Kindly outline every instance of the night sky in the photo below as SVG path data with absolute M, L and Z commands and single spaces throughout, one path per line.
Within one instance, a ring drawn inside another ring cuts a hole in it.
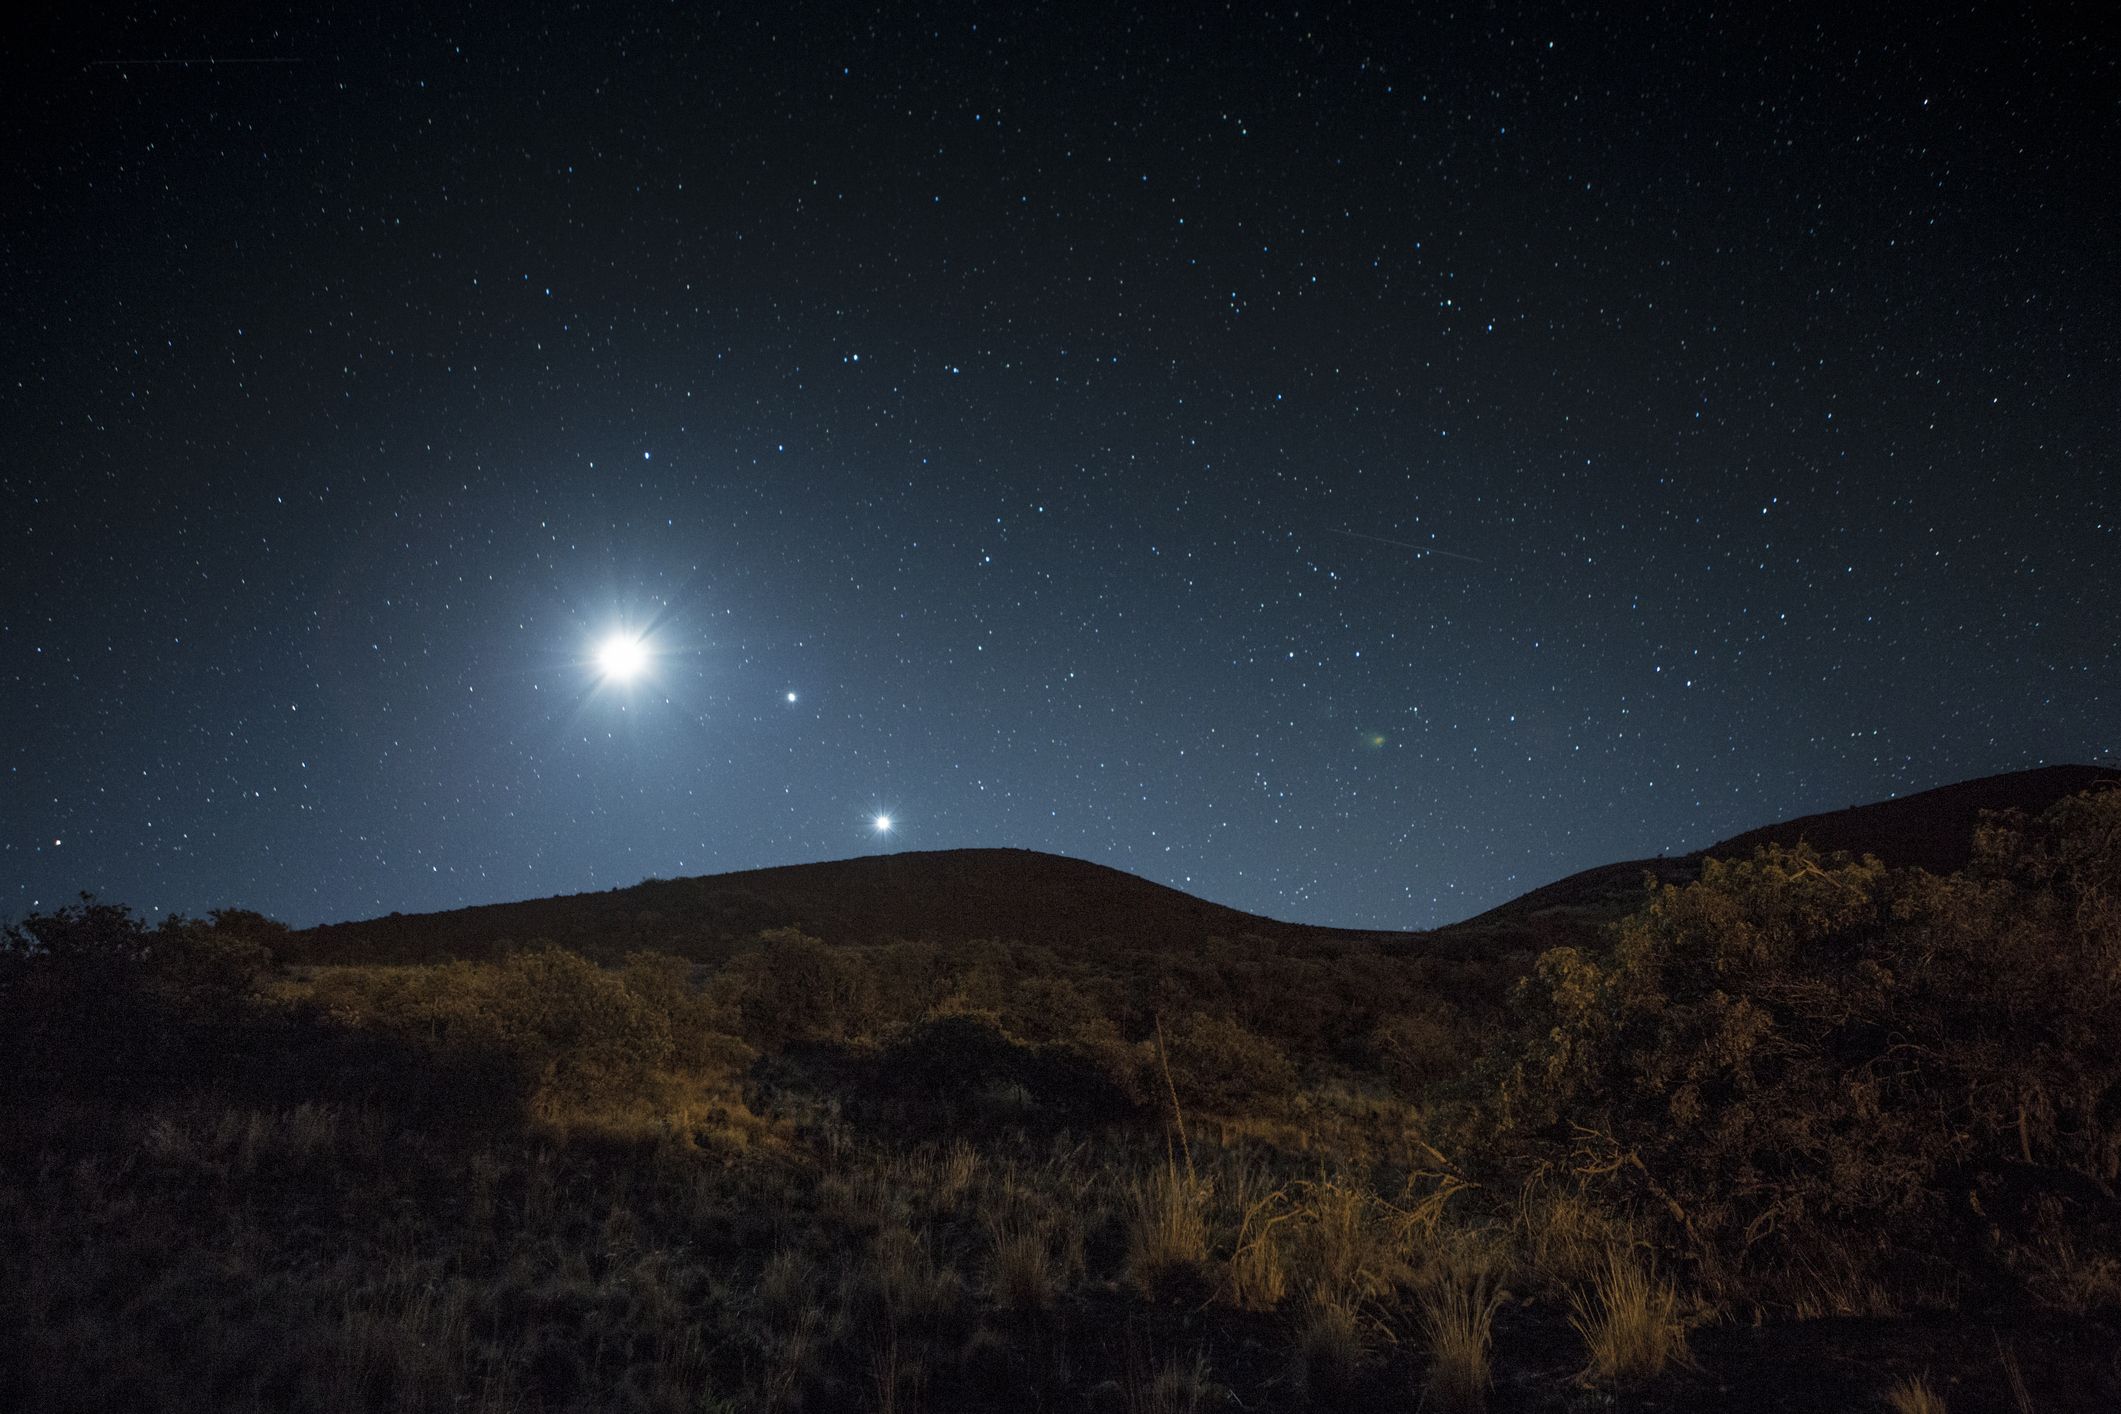
M 1675 5 L 1637 24 L 1598 9 L 987 6 L 541 6 L 81 17 L 10 44 L 0 273 L 0 916 L 59 905 L 84 888 L 149 913 L 245 905 L 300 925 L 898 849 L 1013 845 L 1080 856 L 1281 919 L 1384 928 L 1440 925 L 1587 865 L 1698 846 L 1770 820 L 2121 747 L 2121 183 L 2121 72 L 2099 7 L 1838 6 L 1801 21 Z M 645 669 L 623 682 L 599 663 L 613 633 L 641 640 Z

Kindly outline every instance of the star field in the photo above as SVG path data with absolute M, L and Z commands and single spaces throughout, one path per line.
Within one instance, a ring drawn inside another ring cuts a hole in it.
M 1683 8 L 1642 23 L 1568 7 L 1223 11 L 1025 7 L 675 9 L 530 5 L 481 21 L 406 14 L 128 19 L 38 37 L 11 75 L 0 434 L 0 914 L 57 905 L 84 888 L 152 912 L 247 905 L 301 925 L 901 848 L 1014 845 L 1095 859 L 1256 913 L 1345 926 L 1432 927 L 1594 863 L 1695 847 L 1771 820 L 2120 746 L 2121 206 L 2107 177 L 2121 145 L 2121 73 L 2088 8 L 1710 16 Z M 638 673 L 605 656 L 612 634 L 641 644 Z

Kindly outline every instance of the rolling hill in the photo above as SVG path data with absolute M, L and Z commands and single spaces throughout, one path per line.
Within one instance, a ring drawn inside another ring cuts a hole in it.
M 1974 826 L 1982 812 L 2011 809 L 2035 813 L 2062 798 L 2117 778 L 2117 771 L 2089 765 L 2056 765 L 1974 779 L 1909 795 L 1765 825 L 1684 855 L 1647 858 L 1596 866 L 1531 891 L 1454 927 L 1464 929 L 1528 922 L 1534 919 L 1603 918 L 1628 911 L 1640 900 L 1645 873 L 1664 883 L 1685 883 L 1698 877 L 1704 859 L 1748 856 L 1761 845 L 1807 843 L 1822 851 L 1874 855 L 1889 865 L 1943 873 L 1962 868 L 1970 859 Z
M 1250 934 L 1282 939 L 1355 939 L 1375 934 L 1289 923 L 1237 911 L 1104 865 L 1030 850 L 997 848 L 896 853 L 673 880 L 652 879 L 626 889 L 319 926 L 300 936 L 311 960 L 405 960 L 484 955 L 503 943 L 543 938 L 592 951 L 654 946 L 701 958 L 768 928 L 791 927 L 834 942 L 858 944 L 900 939 L 946 942 L 996 937 L 1037 944 L 1152 946 Z
M 1232 909 L 1103 865 L 1029 850 L 1000 848 L 909 852 L 678 879 L 656 879 L 607 891 L 322 925 L 297 935 L 303 958 L 316 963 L 417 961 L 487 955 L 542 938 L 600 955 L 653 947 L 708 961 L 765 929 L 789 927 L 838 943 L 999 938 L 1046 945 L 1152 948 L 1251 935 L 1283 941 L 1420 947 L 1445 954 L 1525 945 L 1561 926 L 1591 925 L 1634 907 L 1646 872 L 1668 883 L 1693 879 L 1705 858 L 1747 853 L 1762 843 L 1808 841 L 1820 849 L 1874 853 L 1890 864 L 1949 870 L 1967 861 L 1974 822 L 1982 810 L 2039 808 L 2113 775 L 2096 767 L 2067 765 L 1986 777 L 1890 800 L 1763 826 L 1684 856 L 1624 861 L 1573 874 L 1464 922 L 1428 933 L 1397 933 L 1289 923 Z

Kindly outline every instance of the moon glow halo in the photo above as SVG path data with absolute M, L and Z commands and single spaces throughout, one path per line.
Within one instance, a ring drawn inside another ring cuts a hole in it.
M 622 683 L 639 675 L 647 666 L 648 654 L 641 638 L 622 633 L 607 638 L 598 648 L 596 658 L 598 667 L 605 678 Z

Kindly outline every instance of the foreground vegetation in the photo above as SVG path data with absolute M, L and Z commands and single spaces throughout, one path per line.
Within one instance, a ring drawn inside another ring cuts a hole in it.
M 837 944 L 781 928 L 710 962 L 648 951 L 600 960 L 532 941 L 477 962 L 318 966 L 285 929 L 245 912 L 150 927 L 92 900 L 7 930 L 0 967 L 0 1402 L 31 1409 L 1034 1409 L 2114 1408 L 2121 1380 L 2121 790 L 1983 824 L 1969 868 L 1948 877 L 1784 848 L 1708 866 L 1698 884 L 1658 890 L 1608 935 L 1507 968 L 1294 936 L 1099 950 L 1014 942 Z

